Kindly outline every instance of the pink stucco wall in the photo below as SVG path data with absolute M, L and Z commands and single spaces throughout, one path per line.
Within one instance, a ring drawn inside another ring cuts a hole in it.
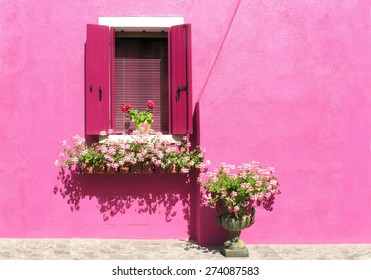
M 178 175 L 156 175 L 149 179 L 140 175 L 103 175 L 62 177 L 53 164 L 60 150 L 58 141 L 84 132 L 84 48 L 86 23 L 97 23 L 100 16 L 183 16 L 186 23 L 192 23 L 194 108 L 198 104 L 195 116 L 200 144 L 206 148 L 208 157 L 215 165 L 223 161 L 238 164 L 254 159 L 276 168 L 283 192 L 277 199 L 273 212 L 258 211 L 255 225 L 242 233 L 243 239 L 249 243 L 371 243 L 371 237 L 371 104 L 370 1 L 221 1 L 135 1 L 0 1 L 0 83 L 2 91 L 0 106 L 1 147 L 0 168 L 0 237 L 68 237 L 125 238 L 178 238 L 197 237 L 201 244 L 219 243 L 224 237 L 223 231 L 215 224 L 212 211 L 198 207 L 196 179 Z

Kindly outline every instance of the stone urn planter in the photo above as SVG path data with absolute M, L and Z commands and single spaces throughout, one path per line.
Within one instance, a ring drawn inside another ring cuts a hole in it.
M 221 254 L 227 257 L 248 257 L 249 253 L 248 249 L 245 243 L 240 239 L 240 235 L 242 230 L 251 226 L 254 222 L 255 212 L 255 208 L 253 208 L 250 214 L 247 214 L 240 217 L 237 217 L 233 214 L 227 212 L 223 212 L 220 216 L 217 211 L 217 221 L 224 229 L 228 230 L 230 234 L 230 239 L 224 242 L 224 246 L 221 250 Z

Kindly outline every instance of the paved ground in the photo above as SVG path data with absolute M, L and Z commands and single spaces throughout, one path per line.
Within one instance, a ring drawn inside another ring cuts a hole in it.
M 102 259 L 128 259 L 132 260 L 141 259 L 156 259 L 160 260 L 169 259 L 175 260 L 184 259 L 225 259 L 220 253 L 218 248 L 208 248 L 199 246 L 191 241 L 183 240 L 133 240 L 111 239 L 0 239 L 0 259 L 55 259 L 66 260 L 81 259 L 85 260 Z M 339 245 L 249 245 L 250 256 L 249 259 L 264 260 L 311 260 L 315 259 L 320 260 L 334 260 L 338 259 L 342 260 L 365 259 L 371 260 L 371 244 L 343 244 Z

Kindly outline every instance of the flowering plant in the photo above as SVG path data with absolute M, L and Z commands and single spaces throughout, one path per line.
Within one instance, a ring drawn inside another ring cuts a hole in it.
M 180 173 L 189 173 L 191 168 L 205 168 L 210 162 L 203 163 L 205 150 L 198 147 L 191 149 L 188 135 L 183 137 L 182 141 L 173 142 L 164 137 L 160 132 L 155 133 L 151 129 L 149 134 L 141 134 L 139 131 L 135 130 L 130 138 L 114 140 L 109 138 L 101 142 L 90 145 L 86 144 L 85 139 L 77 135 L 72 138 L 72 146 L 69 145 L 66 140 L 60 142 L 64 150 L 60 154 L 60 159 L 55 161 L 55 165 L 64 168 L 82 165 L 82 164 L 101 165 L 117 170 L 127 165 L 133 165 L 137 163 L 149 164 L 166 169 L 176 163 L 180 168 Z M 112 134 L 111 130 L 108 134 Z M 105 135 L 108 133 L 101 133 Z
M 93 160 L 93 154 L 89 152 L 89 150 L 86 144 L 85 139 L 77 135 L 72 137 L 72 142 L 73 146 L 71 147 L 66 140 L 60 141 L 60 144 L 63 148 L 59 155 L 60 159 L 55 161 L 55 165 L 64 168 L 77 164 L 87 163 Z
M 140 129 L 141 125 L 141 124 L 146 123 L 150 126 L 153 122 L 153 116 L 152 114 L 149 110 L 154 108 L 155 104 L 156 103 L 152 100 L 148 100 L 146 104 L 146 109 L 139 111 L 136 109 L 132 109 L 132 104 L 130 103 L 123 104 L 120 108 L 122 112 L 127 113 L 127 116 L 131 121 L 136 123 L 137 129 Z
M 213 172 L 205 171 L 201 173 L 198 179 L 201 185 L 206 192 L 204 193 L 203 204 L 215 209 L 220 202 L 229 214 L 238 218 L 250 213 L 254 213 L 255 207 L 259 206 L 269 211 L 273 210 L 272 206 L 276 195 L 280 194 L 279 184 L 274 174 L 274 167 L 263 168 L 256 160 L 237 167 L 237 173 L 232 173 L 236 166 L 223 163 Z

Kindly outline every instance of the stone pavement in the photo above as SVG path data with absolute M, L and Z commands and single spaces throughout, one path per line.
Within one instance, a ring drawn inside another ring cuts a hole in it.
M 183 259 L 194 260 L 202 259 L 207 260 L 221 260 L 226 259 L 220 253 L 218 247 L 202 247 L 191 241 L 185 240 L 137 240 L 115 239 L 0 239 L 0 259 L 17 260 L 17 259 L 56 260 L 75 260 L 73 259 L 86 260 L 104 259 L 111 260 L 135 260 L 139 259 L 144 260 L 181 260 Z M 324 245 L 249 245 L 250 259 L 259 260 L 355 260 L 364 259 L 371 260 L 371 244 L 345 244 L 331 245 L 328 244 Z

